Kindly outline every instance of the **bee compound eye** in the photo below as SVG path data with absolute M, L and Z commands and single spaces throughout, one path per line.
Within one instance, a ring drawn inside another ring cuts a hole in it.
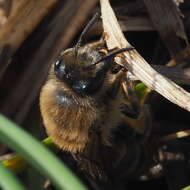
M 61 79 L 65 74 L 65 64 L 63 60 L 63 59 L 59 60 L 56 60 L 54 63 L 54 71 L 56 76 Z
M 60 63 L 60 60 L 56 60 L 54 64 L 55 67 L 58 67 Z
M 57 71 L 58 71 L 61 63 L 61 60 L 56 60 L 54 63 L 54 70 Z

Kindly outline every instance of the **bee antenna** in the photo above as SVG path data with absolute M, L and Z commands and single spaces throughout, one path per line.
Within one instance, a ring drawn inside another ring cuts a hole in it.
M 93 67 L 99 63 L 111 57 L 113 57 L 118 54 L 122 53 L 126 51 L 130 51 L 136 49 L 133 47 L 125 47 L 127 48 L 117 49 L 113 51 L 112 51 L 103 57 L 93 64 L 88 67 L 88 68 L 92 68 Z
M 97 12 L 96 12 L 88 23 L 85 27 L 84 29 L 79 37 L 77 44 L 75 46 L 75 51 L 77 56 L 77 51 L 79 47 L 80 47 L 83 40 L 84 35 L 87 33 L 87 32 L 92 26 L 100 16 L 101 15 Z

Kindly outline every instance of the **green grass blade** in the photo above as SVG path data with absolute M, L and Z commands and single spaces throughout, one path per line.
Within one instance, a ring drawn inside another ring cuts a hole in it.
M 28 165 L 27 165 L 26 161 L 22 156 L 17 154 L 17 155 L 14 156 L 8 159 L 2 160 L 1 162 L 4 166 L 8 168 L 12 171 L 16 173 L 20 173 L 21 172 L 25 169 L 26 169 Z M 56 153 L 58 150 L 58 149 L 55 144 L 54 144 L 52 139 L 49 137 L 45 138 L 42 142 L 42 144 L 46 146 L 49 149 Z
M 188 186 L 182 189 L 183 190 L 190 190 L 190 186 Z
M 80 190 L 84 190 L 86 189 L 80 182 L 77 177 L 74 176 L 66 166 L 39 142 L 37 141 L 31 136 L 21 129 L 15 124 L 4 117 L 4 116 L 0 115 L 0 140 L 9 146 L 20 154 L 41 173 L 46 177 L 52 181 L 52 182 L 58 189 L 63 190 L 73 190 L 75 189 Z
M 0 165 L 0 185 L 3 190 L 26 190 L 26 189 L 17 178 L 17 177 L 13 175 L 10 171 L 1 164 Z

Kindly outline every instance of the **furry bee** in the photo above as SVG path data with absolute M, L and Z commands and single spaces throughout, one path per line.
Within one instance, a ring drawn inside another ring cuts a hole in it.
M 126 127 L 127 125 L 123 119 L 123 110 L 120 105 L 124 105 L 124 96 L 121 83 L 125 76 L 125 72 L 114 64 L 114 57 L 119 53 L 134 49 L 132 48 L 127 48 L 111 51 L 105 54 L 101 51 L 99 45 L 93 45 L 89 44 L 84 46 L 80 46 L 82 36 L 79 41 L 75 47 L 65 50 L 51 67 L 48 79 L 41 91 L 40 98 L 40 107 L 44 123 L 47 133 L 61 149 L 72 153 L 75 158 L 78 162 L 81 169 L 87 171 L 92 177 L 100 179 L 107 179 L 114 175 L 128 175 L 132 169 L 125 170 L 124 165 L 129 165 L 134 168 L 138 166 L 135 156 L 129 151 L 133 149 L 141 155 L 141 146 L 134 139 L 135 133 L 130 127 Z M 125 145 L 130 144 L 131 149 Z M 82 34 L 83 36 L 87 29 L 85 29 Z M 124 113 L 129 112 L 125 110 Z

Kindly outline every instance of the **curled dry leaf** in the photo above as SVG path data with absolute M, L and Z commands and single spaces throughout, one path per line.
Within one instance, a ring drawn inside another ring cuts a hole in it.
M 144 83 L 150 88 L 156 91 L 166 98 L 170 101 L 187 110 L 190 111 L 190 93 L 189 93 L 179 86 L 167 78 L 163 76 L 154 70 L 139 54 L 136 50 L 131 50 L 133 51 L 126 52 L 124 53 L 124 57 L 125 61 L 123 63 L 124 67 L 125 67 L 140 80 Z M 130 45 L 125 38 L 121 30 L 115 15 L 110 5 L 109 0 L 100 0 L 101 5 L 101 9 L 103 24 L 104 31 L 106 36 L 106 42 L 109 49 L 118 48 L 130 47 Z

